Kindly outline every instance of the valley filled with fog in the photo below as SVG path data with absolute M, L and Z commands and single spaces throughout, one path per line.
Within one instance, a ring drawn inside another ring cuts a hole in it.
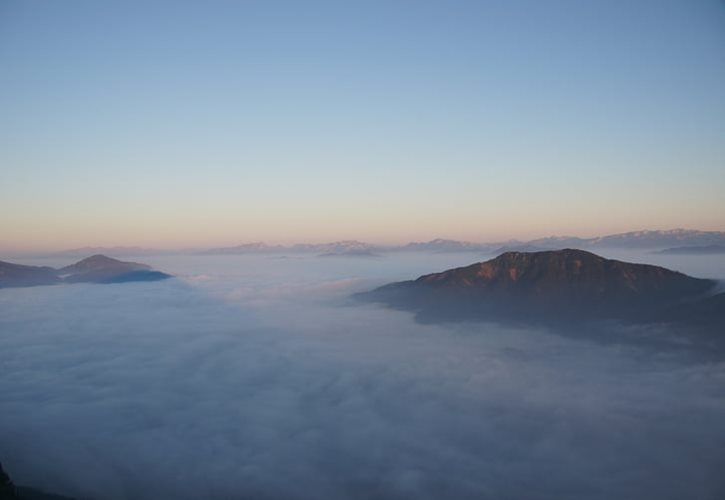
M 136 259 L 177 277 L 161 282 L 96 285 L 43 286 L 0 290 L 1 371 L 0 458 L 15 482 L 78 498 L 111 499 L 286 498 L 301 499 L 344 498 L 639 499 L 717 499 L 725 496 L 725 353 L 699 353 L 683 338 L 666 347 L 640 339 L 668 335 L 654 327 L 627 328 L 610 325 L 612 339 L 560 334 L 548 330 L 487 323 L 420 324 L 412 314 L 352 300 L 351 295 L 383 284 L 488 259 L 490 255 L 474 253 L 399 253 L 373 257 L 320 257 L 312 255 L 146 256 Z M 699 277 L 725 279 L 723 256 L 672 256 L 626 250 L 597 251 L 610 258 L 660 265 Z M 63 259 L 25 259 L 24 264 L 60 266 L 71 263 Z M 629 335 L 641 341 L 620 341 Z

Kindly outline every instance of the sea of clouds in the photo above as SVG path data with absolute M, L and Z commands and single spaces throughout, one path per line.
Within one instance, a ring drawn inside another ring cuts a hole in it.
M 689 351 L 638 342 L 600 342 L 554 332 L 490 324 L 417 324 L 410 314 L 350 300 L 350 294 L 384 283 L 483 259 L 473 254 L 412 255 L 398 254 L 377 258 L 327 258 L 289 256 L 153 257 L 144 261 L 179 277 L 156 283 L 55 286 L 0 290 L 0 460 L 16 482 L 63 494 L 96 499 L 469 499 L 723 499 L 725 492 L 725 356 L 698 356 Z M 638 256 L 700 276 L 725 277 L 722 258 L 661 261 L 664 256 Z

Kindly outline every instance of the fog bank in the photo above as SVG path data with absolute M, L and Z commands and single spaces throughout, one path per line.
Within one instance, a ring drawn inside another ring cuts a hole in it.
M 471 262 L 471 255 L 389 256 L 380 260 L 246 257 L 153 257 L 144 261 L 180 277 L 164 282 L 0 290 L 0 406 L 0 457 L 15 481 L 67 495 L 100 499 L 217 498 L 467 498 L 716 499 L 725 497 L 725 397 L 725 362 L 701 360 L 679 351 L 619 342 L 604 344 L 534 329 L 519 329 L 492 324 L 420 325 L 408 314 L 348 300 L 351 293 L 384 283 Z

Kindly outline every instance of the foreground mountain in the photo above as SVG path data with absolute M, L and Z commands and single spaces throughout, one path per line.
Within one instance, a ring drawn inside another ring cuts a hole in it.
M 148 265 L 132 262 L 125 262 L 102 255 L 94 255 L 71 265 L 58 269 L 47 267 L 29 266 L 0 262 L 0 288 L 20 287 L 66 283 L 121 283 L 137 281 L 158 281 L 172 276 L 152 269 Z
M 670 322 L 686 324 L 708 328 L 717 328 L 721 333 L 725 331 L 725 293 L 720 293 L 697 301 L 681 303 L 673 307 L 664 313 L 662 319 Z
M 421 277 L 416 280 L 390 284 L 357 296 L 366 300 L 385 303 L 390 306 L 414 311 L 423 319 L 455 320 L 472 319 L 503 319 L 525 321 L 567 322 L 594 319 L 611 319 L 641 321 L 658 321 L 675 308 L 689 302 L 698 302 L 714 288 L 715 281 L 695 278 L 657 266 L 629 263 L 607 259 L 586 251 L 568 249 L 556 251 L 528 252 L 508 252 L 488 261 Z

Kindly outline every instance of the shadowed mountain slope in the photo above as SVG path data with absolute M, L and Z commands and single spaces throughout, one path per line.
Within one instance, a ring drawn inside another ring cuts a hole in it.
M 0 288 L 9 287 L 20 287 L 55 284 L 61 281 L 57 275 L 57 271 L 50 267 L 27 266 L 0 261 Z
M 40 491 L 30 487 L 20 486 L 15 485 L 3 468 L 2 463 L 0 463 L 0 500 L 74 500 L 71 498 Z

